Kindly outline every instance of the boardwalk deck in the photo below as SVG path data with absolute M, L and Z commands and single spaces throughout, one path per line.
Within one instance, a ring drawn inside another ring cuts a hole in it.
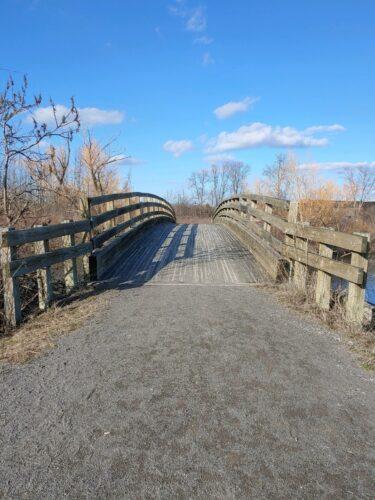
M 153 227 L 145 233 L 139 234 L 129 246 L 116 266 L 109 274 L 120 279 L 125 285 L 156 284 L 218 284 L 227 285 L 264 282 L 269 280 L 253 257 L 225 227 L 212 224 L 179 224 L 163 223 Z

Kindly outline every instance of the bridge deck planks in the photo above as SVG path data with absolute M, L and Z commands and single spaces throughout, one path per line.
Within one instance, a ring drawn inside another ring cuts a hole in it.
M 125 284 L 134 285 L 149 283 L 150 284 L 227 284 L 256 283 L 268 281 L 268 279 L 255 260 L 236 238 L 223 226 L 212 224 L 182 224 L 176 225 L 168 222 L 158 224 L 138 235 L 129 245 L 111 273 L 118 278 Z

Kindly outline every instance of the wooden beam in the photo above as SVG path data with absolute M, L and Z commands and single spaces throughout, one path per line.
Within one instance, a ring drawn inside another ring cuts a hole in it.
M 269 204 L 265 204 L 265 208 L 264 209 L 266 213 L 271 214 L 273 210 L 271 205 Z M 263 227 L 265 231 L 270 232 L 271 232 L 271 226 L 268 222 L 264 222 Z
M 78 279 L 77 264 L 76 257 L 73 257 L 64 261 L 64 272 L 65 286 L 67 293 L 70 293 L 73 289 L 77 287 L 78 283 Z M 70 234 L 63 237 L 63 246 L 66 248 L 75 247 L 75 234 Z M 72 222 L 67 220 L 66 222 Z
M 5 235 L 4 245 L 13 246 L 17 246 L 28 243 L 32 243 L 36 241 L 40 241 L 57 238 L 63 236 L 73 233 L 90 232 L 90 222 L 87 220 L 81 220 L 79 221 L 35 227 L 30 229 L 14 230 Z
M 6 228 L 1 230 L 1 262 L 4 293 L 4 302 L 5 324 L 7 328 L 14 327 L 20 323 L 22 319 L 20 291 L 18 279 L 12 273 L 11 268 L 11 264 L 17 257 L 16 252 L 16 248 L 12 246 L 9 246 L 9 235 L 15 228 Z
M 326 310 L 330 310 L 331 292 L 331 283 L 332 279 L 331 275 L 321 270 L 317 270 L 317 277 L 315 294 L 315 298 L 316 302 L 321 309 Z M 321 243 L 319 246 L 319 254 L 332 260 L 333 254 L 333 249 L 326 245 Z
M 51 269 L 49 265 L 44 268 L 37 269 L 38 298 L 39 304 L 39 309 L 43 311 L 47 309 L 51 305 L 53 297 L 52 276 Z M 38 241 L 34 243 L 35 254 L 42 255 L 49 252 L 49 240 L 45 240 L 41 241 Z
M 364 277 L 364 273 L 362 268 L 353 265 L 330 259 L 321 255 L 311 252 L 307 252 L 296 247 L 283 244 L 283 253 L 285 257 L 290 258 L 294 260 L 307 265 L 310 267 L 321 270 L 332 275 L 342 278 L 350 282 L 358 284 L 362 284 Z
M 352 252 L 351 257 L 351 265 L 359 267 L 363 269 L 364 276 L 362 282 L 359 284 L 353 283 L 349 283 L 348 288 L 348 293 L 346 307 L 346 314 L 349 321 L 354 323 L 361 324 L 363 321 L 365 306 L 365 293 L 367 277 L 369 251 L 370 247 L 370 235 L 367 233 L 355 233 L 357 234 L 361 234 L 361 236 L 367 238 L 367 247 L 366 251 L 362 253 Z

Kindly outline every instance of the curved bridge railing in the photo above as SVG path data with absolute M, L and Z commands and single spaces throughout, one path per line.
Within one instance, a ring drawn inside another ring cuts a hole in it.
M 47 309 L 54 299 L 54 283 L 56 276 L 63 278 L 66 293 L 70 293 L 81 283 L 88 280 L 101 279 L 112 265 L 114 265 L 130 238 L 150 224 L 163 220 L 176 221 L 174 208 L 164 198 L 148 193 L 132 192 L 130 193 L 118 193 L 88 198 L 83 203 L 84 219 L 76 221 L 66 220 L 59 224 L 46 225 L 20 230 L 6 228 L 1 231 L 1 262 L 4 292 L 4 307 L 5 319 L 8 326 L 15 326 L 22 321 L 22 308 L 19 281 L 21 277 L 36 272 L 38 289 L 39 307 L 41 311 Z
M 238 236 L 274 280 L 280 280 L 287 276 L 299 289 L 306 289 L 308 276 L 316 272 L 315 299 L 319 307 L 326 310 L 330 310 L 332 295 L 332 278 L 336 277 L 348 282 L 348 290 L 346 302 L 346 313 L 349 320 L 358 323 L 363 322 L 365 307 L 365 293 L 370 239 L 368 234 L 358 233 L 350 234 L 319 227 L 312 227 L 305 223 L 298 222 L 298 203 L 255 194 L 246 193 L 227 199 L 218 205 L 213 217 L 215 222 L 223 223 Z M 350 262 L 343 262 L 340 257 L 350 254 Z

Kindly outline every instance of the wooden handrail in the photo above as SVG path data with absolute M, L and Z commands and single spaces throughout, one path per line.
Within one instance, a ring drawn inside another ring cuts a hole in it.
M 60 263 L 64 264 L 65 289 L 68 293 L 79 284 L 77 258 L 82 258 L 84 275 L 93 279 L 101 276 L 114 258 L 118 256 L 122 247 L 131 236 L 151 223 L 163 219 L 175 221 L 175 213 L 173 207 L 162 197 L 148 193 L 132 192 L 130 193 L 118 193 L 89 198 L 83 204 L 86 218 L 78 221 L 64 221 L 60 224 L 46 225 L 18 230 L 11 228 L 3 229 L 1 235 L 1 262 L 4 286 L 4 301 L 6 322 L 10 327 L 19 324 L 22 318 L 19 284 L 19 277 L 37 271 L 39 306 L 41 310 L 47 309 L 52 299 L 52 279 L 51 266 Z M 33 244 L 33 255 L 19 256 L 19 246 Z M 104 204 L 106 209 L 102 212 L 91 216 L 92 206 L 99 206 Z M 88 241 L 76 242 L 75 235 L 79 233 L 89 236 Z M 51 249 L 49 242 L 61 237 L 60 247 Z M 115 201 L 122 201 L 126 204 L 121 207 L 115 207 Z M 128 220 L 117 222 L 119 217 L 124 217 Z
M 271 269 L 275 279 L 281 275 L 277 270 L 283 261 L 289 262 L 289 277 L 298 288 L 305 289 L 309 268 L 317 273 L 316 301 L 321 308 L 330 309 L 332 276 L 348 281 L 347 316 L 351 321 L 359 323 L 364 319 L 365 288 L 368 262 L 369 242 L 369 234 L 351 234 L 320 227 L 314 227 L 297 222 L 297 203 L 260 195 L 242 194 L 224 200 L 217 207 L 214 214 L 214 221 L 226 223 L 232 230 L 241 226 L 241 235 L 255 256 L 266 269 Z M 345 263 L 334 258 L 340 250 L 343 253 L 351 252 L 351 263 Z M 271 212 L 273 207 L 288 211 L 285 218 Z M 277 252 L 273 253 L 267 252 L 267 248 Z M 276 229 L 275 233 L 271 234 L 272 228 Z

